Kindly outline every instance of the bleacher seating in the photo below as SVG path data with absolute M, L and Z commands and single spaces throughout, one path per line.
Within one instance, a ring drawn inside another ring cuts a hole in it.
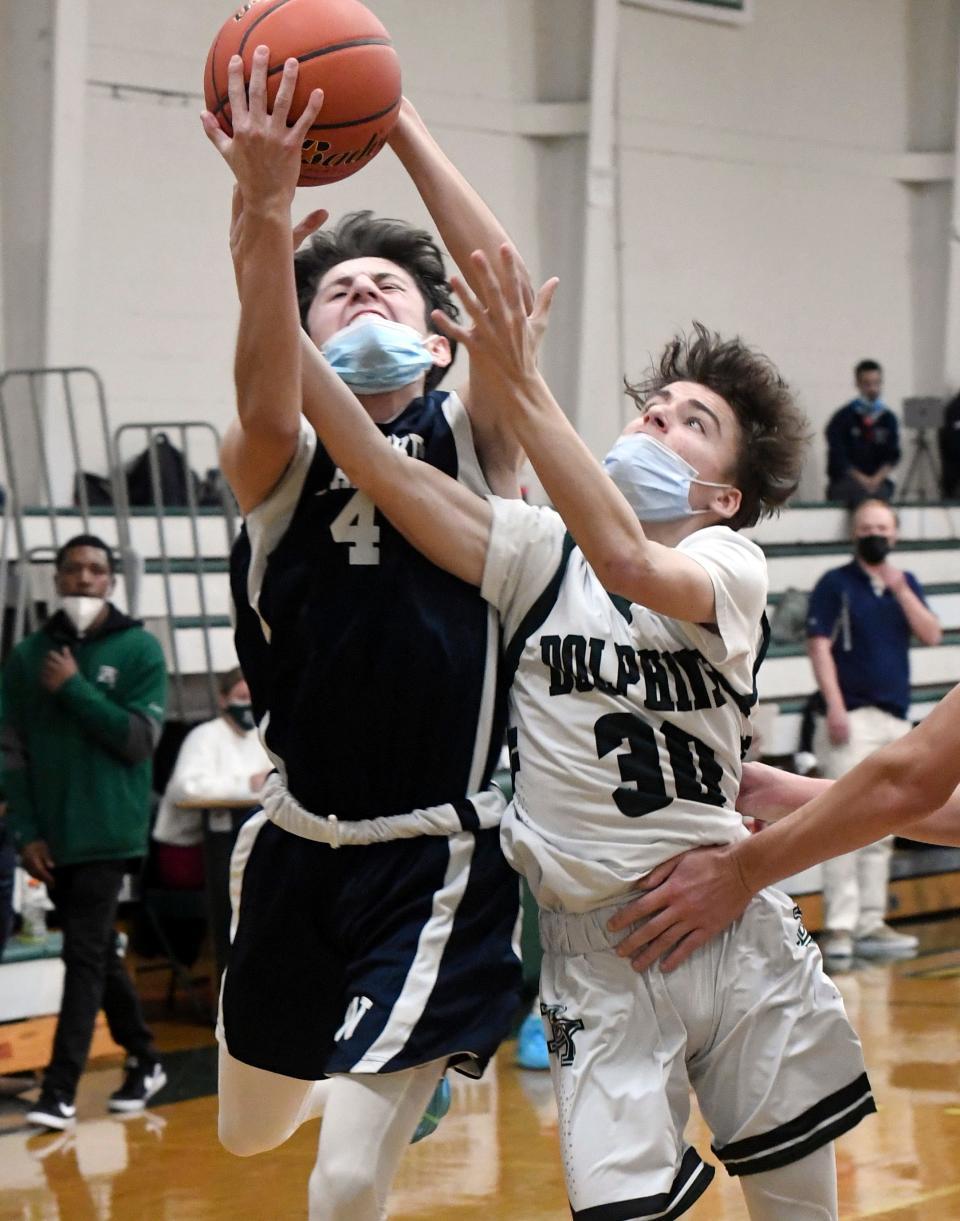
M 917 646 L 911 650 L 912 697 L 911 718 L 919 721 L 960 678 L 960 504 L 935 504 L 896 505 L 900 518 L 899 541 L 891 562 L 914 573 L 924 586 L 932 609 L 939 615 L 945 633 L 941 644 L 933 649 Z M 787 508 L 779 517 L 763 523 L 748 533 L 764 550 L 768 560 L 771 612 L 787 588 L 809 592 L 822 574 L 851 560 L 847 511 L 837 506 L 824 503 L 798 503 Z M 816 687 L 804 643 L 771 645 L 757 682 L 762 705 L 776 706 L 762 748 L 765 755 L 780 757 L 797 750 L 803 704 Z

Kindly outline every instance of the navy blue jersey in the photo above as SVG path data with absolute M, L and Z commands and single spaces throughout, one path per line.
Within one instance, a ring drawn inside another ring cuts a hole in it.
M 810 594 L 807 623 L 807 636 L 830 637 L 839 686 L 847 709 L 874 706 L 902 719 L 908 718 L 910 702 L 910 648 L 912 632 L 904 611 L 891 591 L 880 586 L 875 590 L 868 572 L 856 560 L 824 573 Z M 913 593 L 926 605 L 924 591 L 913 573 L 906 572 L 906 579 Z
M 499 631 L 496 617 L 475 588 L 435 567 L 400 536 L 366 496 L 348 483 L 304 420 L 295 457 L 274 492 L 249 514 L 230 561 L 238 657 L 250 686 L 258 725 L 292 795 L 310 812 L 350 819 L 379 817 L 454 800 L 487 785 L 503 734 L 503 700 L 497 682 Z M 464 406 L 456 396 L 436 391 L 416 400 L 382 431 L 415 460 L 427 461 L 482 495 L 488 491 L 479 468 Z

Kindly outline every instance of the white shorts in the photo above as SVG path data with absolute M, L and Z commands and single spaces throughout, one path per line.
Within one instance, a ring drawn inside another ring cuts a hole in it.
M 541 972 L 541 1002 L 551 1053 L 551 1070 L 558 1102 L 562 1153 L 574 1221 L 625 1221 L 629 1218 L 674 1218 L 685 1212 L 708 1186 L 714 1172 L 684 1140 L 691 1085 L 714 1137 L 713 1152 L 732 1175 L 759 1173 L 796 1161 L 848 1130 L 875 1109 L 859 1041 L 846 1016 L 839 992 L 823 971 L 820 954 L 801 922 L 800 910 L 780 891 L 768 890 L 755 897 L 742 918 L 668 975 L 655 968 L 638 975 L 612 948 L 622 934 L 612 934 L 604 927 L 614 908 L 579 914 L 541 912 L 540 927 L 545 952 Z

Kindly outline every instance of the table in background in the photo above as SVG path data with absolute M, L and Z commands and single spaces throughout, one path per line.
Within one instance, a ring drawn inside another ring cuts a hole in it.
M 204 868 L 208 915 L 213 942 L 218 979 L 225 968 L 230 937 L 231 910 L 229 889 L 230 859 L 239 829 L 251 814 L 261 806 L 255 798 L 245 802 L 234 800 L 196 800 L 177 803 L 180 808 L 200 811 L 202 820 Z

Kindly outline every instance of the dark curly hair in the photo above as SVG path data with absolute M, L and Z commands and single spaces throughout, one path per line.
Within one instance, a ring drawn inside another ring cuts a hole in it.
M 294 255 L 297 292 L 301 323 L 306 331 L 308 314 L 321 280 L 328 270 L 342 262 L 361 257 L 380 257 L 395 263 L 413 277 L 426 303 L 425 325 L 431 331 L 437 332 L 429 313 L 436 308 L 455 320 L 460 316 L 446 274 L 440 249 L 428 232 L 396 219 L 377 217 L 368 209 L 345 214 L 333 229 L 316 232 Z M 427 374 L 425 388 L 429 391 L 439 384 L 447 370 L 434 365 Z M 456 355 L 456 343 L 449 339 L 452 357 Z
M 644 378 L 635 385 L 625 380 L 626 392 L 642 410 L 648 398 L 671 383 L 685 381 L 705 386 L 729 403 L 741 428 L 741 442 L 733 483 L 741 491 L 741 504 L 737 513 L 726 523 L 734 529 L 746 528 L 777 512 L 798 486 L 805 450 L 810 437 L 808 422 L 798 407 L 789 388 L 771 361 L 736 338 L 726 340 L 695 320 L 692 335 L 677 334 L 667 344 L 660 357 Z
M 59 573 L 66 561 L 69 553 L 74 549 L 81 547 L 88 547 L 99 550 L 104 553 L 110 574 L 115 575 L 117 568 L 116 557 L 110 545 L 100 537 L 92 534 L 84 533 L 73 536 L 58 549 L 55 556 L 55 570 Z

